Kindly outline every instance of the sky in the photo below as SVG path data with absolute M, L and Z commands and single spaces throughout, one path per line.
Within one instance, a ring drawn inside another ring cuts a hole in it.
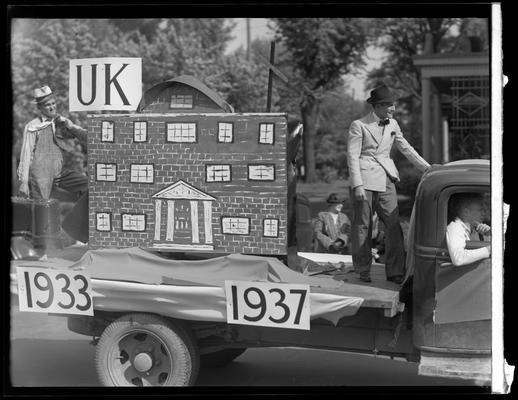
M 348 92 L 356 99 L 361 100 L 369 97 L 365 87 L 365 83 L 367 72 L 379 66 L 383 60 L 383 52 L 378 48 L 371 46 L 366 50 L 366 65 L 363 70 L 359 71 L 355 74 L 344 77 L 345 81 L 349 84 L 350 91 Z M 241 46 L 246 47 L 246 25 L 245 18 L 235 18 L 236 25 L 232 33 L 234 38 L 229 44 L 226 52 L 231 52 Z M 251 41 L 257 38 L 273 38 L 273 31 L 268 28 L 268 19 L 260 18 L 250 18 Z

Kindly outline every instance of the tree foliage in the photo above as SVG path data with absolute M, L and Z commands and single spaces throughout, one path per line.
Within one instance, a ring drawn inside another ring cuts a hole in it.
M 326 92 L 331 90 L 343 84 L 342 76 L 350 71 L 355 66 L 359 65 L 363 62 L 362 55 L 367 44 L 366 25 L 364 19 L 354 18 L 275 18 L 277 39 L 284 45 L 289 55 L 285 59 L 292 67 L 292 78 L 296 86 L 301 89 L 300 100 L 301 115 L 304 125 L 304 155 L 306 182 L 312 182 L 317 179 L 315 157 L 315 136 L 318 129 L 317 123 L 321 102 Z

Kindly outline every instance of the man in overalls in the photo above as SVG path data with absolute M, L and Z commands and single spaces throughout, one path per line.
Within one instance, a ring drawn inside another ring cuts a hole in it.
M 352 247 L 353 263 L 363 282 L 371 282 L 370 272 L 372 261 L 372 223 L 373 213 L 376 212 L 385 226 L 386 256 L 386 279 L 401 285 L 405 274 L 405 257 L 403 232 L 400 224 L 395 183 L 399 182 L 399 173 L 390 155 L 393 144 L 417 168 L 422 172 L 431 167 L 415 150 L 404 137 L 397 122 L 394 118 L 396 96 L 384 85 L 371 91 L 371 95 L 367 102 L 372 105 L 372 112 L 360 119 L 352 122 L 347 139 L 347 152 L 350 177 L 351 196 L 353 200 L 353 216 L 351 242 Z
M 17 172 L 20 183 L 19 191 L 24 195 L 36 199 L 49 199 L 53 186 L 55 185 L 69 192 L 77 194 L 80 199 L 76 205 L 80 210 L 72 210 L 72 214 L 83 217 L 87 220 L 88 214 L 87 204 L 88 186 L 88 177 L 76 171 L 64 168 L 63 152 L 74 152 L 74 145 L 66 141 L 71 138 L 78 138 L 81 142 L 86 142 L 87 131 L 66 118 L 57 114 L 56 98 L 48 85 L 35 89 L 33 103 L 37 105 L 40 115 L 28 123 L 24 130 L 19 164 Z M 79 240 L 86 241 L 88 237 L 86 225 L 86 235 L 83 227 L 81 235 L 71 235 Z M 85 222 L 76 220 L 77 223 Z

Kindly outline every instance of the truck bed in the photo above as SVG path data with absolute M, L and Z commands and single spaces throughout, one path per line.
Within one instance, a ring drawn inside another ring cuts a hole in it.
M 384 308 L 386 317 L 391 317 L 404 310 L 404 304 L 399 301 L 399 292 L 401 288 L 398 284 L 386 280 L 385 269 L 385 264 L 373 263 L 371 270 L 371 283 L 362 282 L 359 278 L 359 274 L 354 272 L 352 260 L 352 256 L 348 255 L 339 255 L 319 253 L 299 253 L 298 256 L 312 261 L 311 265 L 305 273 L 310 275 L 321 274 L 332 276 L 333 279 L 343 281 L 345 285 L 339 290 L 347 295 L 364 298 L 362 307 L 377 308 Z M 330 293 L 335 293 L 334 289 L 319 289 L 319 291 Z
M 329 288 L 319 287 L 311 290 L 321 293 L 340 294 L 364 299 L 361 307 L 372 308 L 383 308 L 385 317 L 392 317 L 404 310 L 404 304 L 399 301 L 399 294 L 400 286 L 392 282 L 386 280 L 384 264 L 373 264 L 371 271 L 372 282 L 368 283 L 360 281 L 359 276 L 353 269 L 351 256 L 340 256 L 339 263 L 335 256 L 326 254 L 298 253 L 300 257 L 312 259 L 316 257 L 317 261 L 312 263 L 312 267 L 303 273 L 307 275 L 327 277 L 344 283 L 338 288 Z M 77 261 L 89 250 L 88 246 L 79 246 L 75 245 L 60 249 L 51 249 L 47 250 L 48 263 L 56 267 L 69 261 Z

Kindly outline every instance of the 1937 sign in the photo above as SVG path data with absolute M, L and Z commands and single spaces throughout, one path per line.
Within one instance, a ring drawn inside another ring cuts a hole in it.
M 225 287 L 227 303 L 227 323 L 273 327 L 310 330 L 309 285 L 240 281 L 225 281 Z
M 93 315 L 93 306 L 90 281 L 89 276 L 82 272 L 70 270 L 56 270 L 44 268 L 30 267 L 17 267 L 18 293 L 19 305 L 20 311 L 53 313 L 72 314 Z

